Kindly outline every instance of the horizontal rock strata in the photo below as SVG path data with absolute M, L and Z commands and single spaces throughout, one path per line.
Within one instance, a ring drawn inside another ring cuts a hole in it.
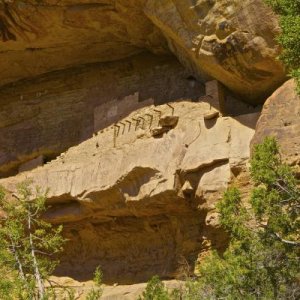
M 203 86 L 190 77 L 190 73 L 183 68 L 173 56 L 163 56 L 159 57 L 148 53 L 144 53 L 137 56 L 116 62 L 88 65 L 48 74 L 31 80 L 27 80 L 12 84 L 0 89 L 0 177 L 16 174 L 20 165 L 41 155 L 44 156 L 45 161 L 49 161 L 67 149 L 91 137 L 93 133 L 113 123 L 129 114 L 134 110 L 150 104 L 157 104 L 180 99 L 197 98 L 205 93 Z
M 254 132 L 254 128 L 258 114 L 243 115 L 236 117 L 221 117 L 205 121 L 204 116 L 214 109 L 208 101 L 196 102 L 187 102 L 183 101 L 159 106 L 148 106 L 138 110 L 116 124 L 100 131 L 92 138 L 69 150 L 55 160 L 30 172 L 24 172 L 15 177 L 0 180 L 7 189 L 14 191 L 17 183 L 31 177 L 36 185 L 50 189 L 48 200 L 52 207 L 45 217 L 55 224 L 64 223 L 66 237 L 71 240 L 66 247 L 62 262 L 56 274 L 72 276 L 77 279 L 83 279 L 90 276 L 96 266 L 100 264 L 103 269 L 106 282 L 130 283 L 146 280 L 155 273 L 165 278 L 180 276 L 188 263 L 193 270 L 193 263 L 212 247 L 222 251 L 228 238 L 218 226 L 217 216 L 214 212 L 214 206 L 232 178 L 233 172 L 244 167 L 249 156 L 249 144 Z M 178 123 L 160 137 L 152 137 L 150 129 L 160 124 L 159 120 L 171 119 L 172 115 L 178 117 Z
M 253 103 L 262 102 L 266 96 L 284 80 L 285 72 L 281 64 L 276 59 L 280 51 L 274 40 L 279 30 L 277 18 L 262 0 L 203 0 L 199 1 L 165 0 L 156 1 L 150 0 L 70 0 L 54 1 L 50 0 L 36 1 L 18 1 L 12 0 L 0 5 L 0 39 L 1 43 L 0 56 L 1 65 L 0 85 L 40 75 L 52 71 L 89 63 L 113 61 L 134 55 L 146 50 L 156 54 L 174 53 L 180 61 L 200 78 L 205 79 L 213 77 L 217 79 L 234 92 Z

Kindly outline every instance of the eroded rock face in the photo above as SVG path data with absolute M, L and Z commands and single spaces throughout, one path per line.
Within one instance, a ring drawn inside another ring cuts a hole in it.
M 275 136 L 280 145 L 283 156 L 291 165 L 300 165 L 300 98 L 296 91 L 296 85 L 293 80 L 289 80 L 284 84 L 269 97 L 264 105 L 261 116 L 257 124 L 256 131 L 251 144 L 253 145 L 262 142 L 266 136 Z
M 112 286 L 106 285 L 102 285 L 103 293 L 100 300 L 137 300 L 141 296 L 147 285 L 147 283 L 139 283 L 132 285 L 122 285 L 116 284 Z M 72 288 L 75 293 L 76 299 L 81 300 L 85 300 L 88 294 L 94 287 L 94 281 L 83 282 L 77 281 L 71 278 L 67 277 L 54 277 L 54 276 L 50 278 L 56 282 L 63 286 L 73 287 Z M 177 280 L 165 280 L 163 282 L 166 288 L 170 291 L 177 289 L 184 289 L 185 282 Z M 60 298 L 68 297 L 66 291 Z
M 0 83 L 2 84 L 24 78 L 28 78 L 51 71 L 62 69 L 82 64 L 98 62 L 113 61 L 139 53 L 148 49 L 156 53 L 168 53 L 164 38 L 159 31 L 144 15 L 139 0 L 68 0 L 14 1 L 0 5 L 0 30 L 1 52 L 1 68 Z
M 162 31 L 167 39 L 170 48 L 184 64 L 195 70 L 200 75 L 209 75 L 215 78 L 234 91 L 250 101 L 264 101 L 263 97 L 272 91 L 284 78 L 283 66 L 275 58 L 280 51 L 276 45 L 274 39 L 278 31 L 278 21 L 269 8 L 260 0 L 248 0 L 244 1 L 234 0 L 227 0 L 217 1 L 213 0 L 187 1 L 178 0 L 172 1 L 168 0 L 156 1 L 148 0 L 146 4 L 145 11 L 147 15 Z
M 151 104 L 158 104 L 179 99 L 196 98 L 204 94 L 204 87 L 193 79 L 189 79 L 190 73 L 182 67 L 173 56 L 156 56 L 148 53 L 144 53 L 133 57 L 116 62 L 94 64 L 50 73 L 31 80 L 26 80 L 13 84 L 8 85 L 0 90 L 0 177 L 17 174 L 18 169 L 23 169 L 21 164 L 43 155 L 45 161 L 49 161 L 69 148 L 91 137 L 93 133 L 110 125 L 138 108 Z
M 206 83 L 206 96 L 203 85 L 194 78 L 204 80 L 216 78 L 243 100 L 252 103 L 259 103 L 285 79 L 285 71 L 276 58 L 280 51 L 273 39 L 278 32 L 277 19 L 261 0 L 171 0 L 31 0 L 27 1 L 1 1 L 0 9 L 0 177 L 21 174 L 0 181 L 10 192 L 15 192 L 17 183 L 31 177 L 35 185 L 51 189 L 47 199 L 51 208 L 44 217 L 56 224 L 64 224 L 64 234 L 69 240 L 56 275 L 70 276 L 78 280 L 89 279 L 96 266 L 101 265 L 107 283 L 134 283 L 148 280 L 154 273 L 166 278 L 180 277 L 188 263 L 192 272 L 196 260 L 201 260 L 211 248 L 221 251 L 226 247 L 227 237 L 218 224 L 218 216 L 213 208 L 224 190 L 233 179 L 248 187 L 248 178 L 245 169 L 249 156 L 249 148 L 258 114 L 238 115 L 242 111 L 253 111 L 228 93 L 223 94 L 222 84 Z M 253 143 L 260 142 L 265 135 L 276 134 L 284 151 L 294 164 L 299 162 L 299 98 L 294 92 L 294 83 L 289 81 L 269 98 L 259 121 Z
M 0 31 L 1 47 L 0 58 L 1 64 L 0 85 L 21 79 L 35 76 L 48 72 L 82 64 L 116 60 L 148 50 L 157 54 L 174 53 L 183 64 L 205 81 L 209 77 L 215 78 L 249 102 L 262 102 L 266 96 L 284 80 L 284 69 L 276 59 L 279 53 L 278 47 L 273 40 L 278 31 L 277 19 L 265 5 L 263 0 L 222 0 L 218 1 L 212 0 L 162 0 L 158 1 L 148 0 L 63 0 L 58 2 L 50 0 L 33 1 L 11 1 L 0 6 Z
M 100 264 L 105 275 L 105 282 L 133 283 L 146 280 L 155 273 L 166 279 L 179 276 L 188 261 L 192 269 L 194 262 L 212 248 L 222 251 L 225 247 L 227 238 L 225 234 L 218 226 L 217 216 L 214 211 L 214 206 L 227 186 L 236 170 L 244 168 L 249 156 L 249 144 L 254 132 L 257 114 L 218 118 L 206 120 L 203 118 L 214 109 L 208 99 L 197 103 L 183 101 L 160 106 L 150 106 L 137 110 L 114 126 L 99 131 L 97 135 L 76 147 L 72 148 L 55 160 L 30 172 L 24 172 L 15 177 L 0 180 L 7 189 L 14 191 L 17 183 L 29 177 L 33 179 L 34 183 L 44 188 L 49 187 L 48 201 L 52 206 L 45 217 L 54 223 L 63 223 L 66 237 L 71 240 L 67 245 L 57 274 L 70 276 L 77 279 L 89 278 L 96 266 Z M 151 137 L 151 129 L 160 124 L 159 120 L 173 115 L 179 117 L 177 125 L 158 138 Z

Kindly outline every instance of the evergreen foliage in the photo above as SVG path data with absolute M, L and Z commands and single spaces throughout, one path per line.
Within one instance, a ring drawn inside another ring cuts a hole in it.
M 94 278 L 93 280 L 95 284 L 95 287 L 90 290 L 86 297 L 86 300 L 100 300 L 101 297 L 103 293 L 102 284 L 103 275 L 102 271 L 98 265 L 94 273 Z
M 300 266 L 299 262 L 300 236 L 300 191 L 297 185 L 298 183 L 292 169 L 282 162 L 278 144 L 274 138 L 266 138 L 262 144 L 256 146 L 251 162 L 251 175 L 254 185 L 249 201 L 242 201 L 239 189 L 231 188 L 226 191 L 222 200 L 218 205 L 221 225 L 229 232 L 231 239 L 229 247 L 222 257 L 216 253 L 207 258 L 200 268 L 200 279 L 195 283 L 199 298 L 195 299 L 300 299 Z
M 217 299 L 242 300 L 300 299 L 300 264 L 299 260 L 300 250 L 300 192 L 299 185 L 292 168 L 282 162 L 279 147 L 274 138 L 266 138 L 264 142 L 256 146 L 251 161 L 250 174 L 254 185 L 249 199 L 242 199 L 240 191 L 234 187 L 228 189 L 217 206 L 217 210 L 220 214 L 220 223 L 230 235 L 230 243 L 228 248 L 222 256 L 215 252 L 203 261 L 199 267 L 200 277 L 196 280 L 187 282 L 184 292 L 180 294 L 180 298 L 173 298 L 166 293 L 162 285 L 158 283 L 156 277 L 151 281 L 141 299 L 146 300 L 154 299 L 161 300 L 170 299 L 199 300 L 213 300 Z
M 298 91 L 300 94 L 300 33 L 300 0 L 265 0 L 274 10 L 278 14 L 280 15 L 280 25 L 282 32 L 278 38 L 279 43 L 282 45 L 283 49 L 282 55 L 280 57 L 285 64 L 289 69 L 291 71 L 291 75 L 295 78 L 298 84 Z
M 166 288 L 159 278 L 158 276 L 153 276 L 149 281 L 147 284 L 146 288 L 142 295 L 142 296 L 139 297 L 138 300 L 168 300 L 170 299 Z
M 31 187 L 31 182 L 27 181 L 19 185 L 17 194 L 13 199 L 7 197 L 4 189 L 0 186 L 0 269 L 2 276 L 0 276 L 0 300 L 7 300 L 15 299 L 26 300 L 48 300 L 61 299 L 70 300 L 75 299 L 75 289 L 61 286 L 49 279 L 59 262 L 56 256 L 63 250 L 63 246 L 66 241 L 62 235 L 62 226 L 55 227 L 41 218 L 47 207 L 45 202 L 47 193 L 42 193 L 38 188 L 33 193 Z M 85 298 L 88 300 L 99 300 L 103 294 L 102 283 L 103 274 L 99 266 L 94 273 L 94 281 L 95 285 L 89 290 Z
M 63 245 L 65 241 L 62 236 L 62 225 L 55 228 L 50 224 L 41 219 L 41 216 L 46 209 L 45 200 L 46 196 L 37 189 L 34 194 L 29 187 L 29 182 L 23 182 L 18 188 L 18 195 L 13 199 L 8 199 L 5 195 L 4 189 L 0 188 L 0 207 L 3 213 L 1 220 L 0 235 L 0 270 L 5 276 L 0 276 L 0 299 L 49 299 L 53 294 L 53 290 L 45 288 L 45 282 L 53 272 L 58 263 L 56 255 L 63 250 Z

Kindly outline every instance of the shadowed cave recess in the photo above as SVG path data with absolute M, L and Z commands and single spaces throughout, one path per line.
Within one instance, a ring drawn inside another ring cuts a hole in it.
M 0 183 L 13 192 L 16 184 L 26 178 L 33 178 L 34 183 L 50 190 L 47 200 L 51 207 L 44 217 L 54 224 L 63 224 L 65 236 L 68 240 L 55 275 L 71 277 L 81 282 L 90 279 L 96 267 L 101 266 L 105 283 L 131 284 L 146 281 L 155 273 L 164 279 L 181 278 L 194 272 L 195 265 L 212 248 L 222 252 L 226 248 L 227 236 L 218 225 L 214 207 L 224 190 L 234 177 L 242 176 L 249 156 L 249 146 L 261 107 L 262 98 L 283 80 L 282 66 L 272 62 L 277 53 L 266 50 L 266 55 L 260 55 L 261 46 L 273 48 L 273 38 L 268 36 L 260 44 L 255 35 L 263 36 L 270 24 L 262 24 L 263 32 L 248 33 L 243 29 L 254 17 L 251 13 L 255 1 L 248 1 L 249 5 L 239 9 L 234 6 L 223 15 L 233 22 L 225 26 L 223 21 L 209 19 L 224 1 L 203 1 L 187 7 L 180 0 L 175 1 L 176 13 L 165 4 L 148 1 L 78 1 L 72 5 L 70 1 L 35 3 L 0 4 L 0 38 L 3 45 L 0 55 L 3 73 L 0 77 Z M 251 88 L 261 82 L 257 94 L 252 94 Z M 231 9 L 236 9 L 236 18 L 231 16 Z M 243 55 L 252 59 L 250 64 Z M 36 7 L 36 15 L 31 15 Z M 247 80 L 242 77 L 247 73 Z

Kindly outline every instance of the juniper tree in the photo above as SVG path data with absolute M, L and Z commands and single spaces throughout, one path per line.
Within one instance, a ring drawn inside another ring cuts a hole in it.
M 269 4 L 280 17 L 280 21 L 281 33 L 278 38 L 279 43 L 282 45 L 283 49 L 282 53 L 280 57 L 290 71 L 292 76 L 295 78 L 298 84 L 298 91 L 300 94 L 300 33 L 300 0 L 265 0 L 267 4 Z
M 13 299 L 13 297 L 20 299 L 48 299 L 49 291 L 45 287 L 45 282 L 54 270 L 58 263 L 56 255 L 62 251 L 65 240 L 62 236 L 62 225 L 55 228 L 49 223 L 40 218 L 46 209 L 46 196 L 38 189 L 33 193 L 27 181 L 19 185 L 17 195 L 14 199 L 10 199 L 6 196 L 3 188 L 0 189 L 0 206 L 2 213 L 0 232 L 0 269 L 3 274 L 0 280 L 0 294 L 3 299 Z
M 250 199 L 242 199 L 240 191 L 234 187 L 227 190 L 217 207 L 220 214 L 220 222 L 230 235 L 230 244 L 223 256 L 216 253 L 208 257 L 200 266 L 200 279 L 190 286 L 190 291 L 184 299 L 300 299 L 300 264 L 299 260 L 300 240 L 300 191 L 298 182 L 292 168 L 282 162 L 279 146 L 274 138 L 267 138 L 263 143 L 255 147 L 252 159 L 250 172 L 254 187 L 251 192 Z

